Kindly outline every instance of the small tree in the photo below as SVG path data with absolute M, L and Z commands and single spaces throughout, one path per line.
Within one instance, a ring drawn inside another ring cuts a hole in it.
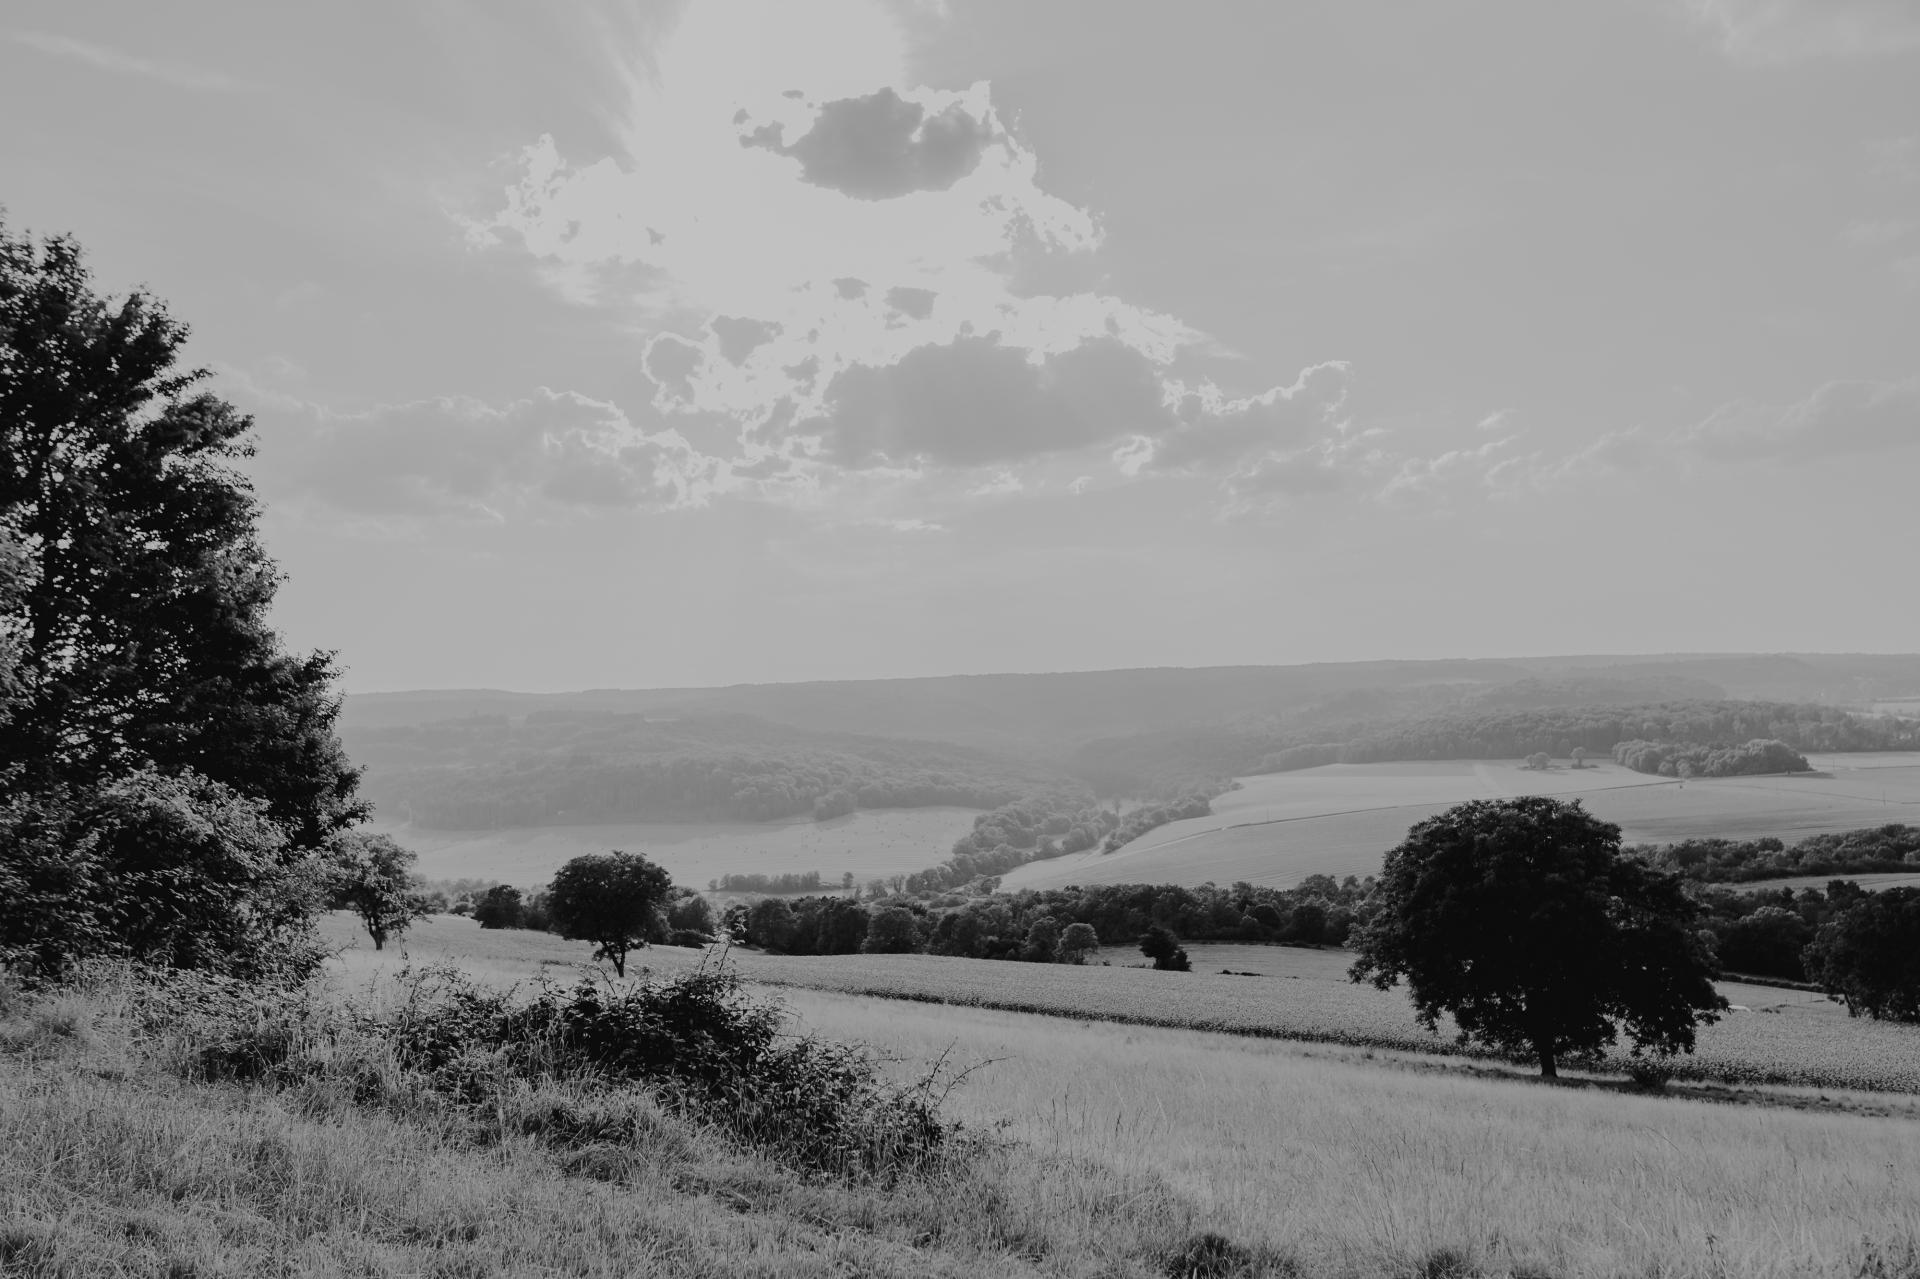
M 1525 760 L 1525 768 L 1536 771 L 1544 771 L 1548 769 L 1551 763 L 1551 757 L 1545 752 L 1536 752 L 1527 756 Z
M 1544 1077 L 1555 1077 L 1561 1056 L 1597 1051 L 1614 1042 L 1623 1025 L 1639 1051 L 1692 1051 L 1697 1022 L 1712 1021 L 1727 1002 L 1714 990 L 1712 953 L 1696 931 L 1701 909 L 1682 892 L 1679 880 L 1620 854 L 1620 830 L 1573 803 L 1538 796 L 1464 803 L 1413 827 L 1405 841 L 1388 852 L 1377 892 L 1380 909 L 1360 933 L 1351 977 L 1386 989 L 1406 977 L 1420 1020 L 1432 1030 L 1443 1012 L 1452 1016 L 1462 1038 L 1534 1056 Z
M 383 949 L 388 938 L 404 934 L 411 922 L 432 913 L 427 899 L 413 888 L 412 871 L 418 857 L 386 835 L 354 833 L 337 834 L 329 844 L 336 864 L 329 907 L 350 910 L 360 918 L 378 950 Z
M 1025 961 L 1049 963 L 1054 961 L 1061 938 L 1061 930 L 1057 921 L 1051 916 L 1041 916 L 1030 925 L 1021 949 L 1020 958 Z
M 502 884 L 491 887 L 474 902 L 471 916 L 484 929 L 521 928 L 524 921 L 524 905 L 520 891 L 512 886 Z
M 1058 962 L 1078 965 L 1085 964 L 1089 955 L 1098 950 L 1100 943 L 1095 929 L 1089 923 L 1077 922 L 1068 926 L 1060 938 L 1057 953 Z
M 1834 919 L 1822 925 L 1803 955 L 1808 973 L 1832 997 L 1843 1002 L 1851 1015 L 1910 1022 L 1920 1021 L 1920 888 L 1897 887 L 1862 895 Z
M 554 928 L 565 938 L 595 942 L 595 958 L 612 961 L 618 975 L 624 977 L 624 959 L 631 949 L 645 945 L 647 936 L 658 927 L 656 920 L 667 902 L 673 886 L 668 872 L 641 855 L 616 850 L 607 854 L 577 856 L 556 873 L 548 891 L 547 908 Z
M 1140 951 L 1153 961 L 1153 969 L 1164 971 L 1191 971 L 1190 958 L 1172 933 L 1163 927 L 1156 925 L 1147 929 L 1140 942 Z
M 1587 752 L 1584 747 L 1576 746 L 1571 749 L 1570 754 L 1573 769 L 1582 769 L 1586 767 L 1585 762 Z
M 912 911 L 903 906 L 893 906 L 873 913 L 869 920 L 866 939 L 862 948 L 867 952 L 883 954 L 912 953 L 919 949 L 917 920 Z

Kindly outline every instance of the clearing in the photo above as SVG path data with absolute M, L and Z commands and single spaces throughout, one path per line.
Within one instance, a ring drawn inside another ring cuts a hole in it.
M 954 842 L 972 829 L 976 810 L 953 807 L 924 808 L 864 810 L 822 822 L 807 818 L 761 823 L 626 823 L 535 827 L 479 831 L 446 831 L 376 823 L 371 825 L 419 854 L 418 872 L 429 878 L 489 878 L 524 886 L 544 884 L 561 865 L 576 856 L 613 850 L 641 853 L 670 872 L 677 884 L 700 889 L 725 874 L 819 872 L 824 882 L 837 886 L 844 872 L 852 871 L 857 882 L 927 869 L 947 857 Z
M 1464 800 L 1534 794 L 1580 799 L 1595 815 L 1619 824 L 1628 843 L 1664 843 L 1695 837 L 1753 838 L 1772 835 L 1790 842 L 1812 834 L 1920 820 L 1920 753 L 1810 755 L 1813 773 L 1680 781 L 1642 774 L 1605 761 L 1576 771 L 1562 764 L 1542 773 L 1509 761 L 1454 761 L 1340 765 L 1241 779 L 1243 788 L 1215 799 L 1213 814 L 1164 826 L 1110 854 L 1093 851 L 1026 865 L 1003 876 L 1003 889 L 1058 887 L 1073 884 L 1152 882 L 1194 885 L 1204 882 L 1290 886 L 1310 874 L 1369 875 L 1412 825 Z

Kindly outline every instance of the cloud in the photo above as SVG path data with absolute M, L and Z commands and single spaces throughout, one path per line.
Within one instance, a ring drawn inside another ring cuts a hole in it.
M 1907 0 L 1681 0 L 1693 20 L 1714 34 L 1725 55 L 1747 65 L 1774 66 L 1821 58 L 1853 59 L 1894 55 L 1920 48 L 1920 11 Z
M 887 290 L 886 303 L 893 310 L 910 319 L 924 320 L 930 317 L 938 295 L 931 290 L 903 287 L 897 287 Z
M 774 339 L 781 331 L 781 326 L 775 323 L 738 317 L 718 316 L 709 321 L 708 328 L 715 335 L 721 356 L 733 365 L 743 364 L 755 349 Z
M 203 70 L 185 64 L 137 56 L 106 46 L 61 35 L 32 31 L 14 31 L 6 34 L 13 41 L 50 55 L 80 62 L 104 72 L 136 76 L 195 92 L 231 93 L 256 91 L 258 84 L 217 72 Z
M 784 142 L 785 125 L 777 120 L 741 134 L 743 146 L 759 147 L 799 161 L 802 180 L 865 200 L 893 199 L 917 191 L 944 191 L 975 169 L 995 132 L 989 117 L 977 118 L 960 103 L 950 103 L 935 114 L 889 87 L 865 96 L 827 102 L 818 106 L 810 127 L 791 144 Z
M 1157 470 L 1205 470 L 1215 463 L 1240 459 L 1255 451 L 1271 456 L 1275 446 L 1300 445 L 1323 427 L 1344 401 L 1349 365 L 1335 360 L 1303 369 L 1290 386 L 1272 388 L 1255 396 L 1231 399 L 1210 383 L 1194 389 L 1177 388 L 1175 420 L 1142 465 Z
M 1680 435 L 1678 443 L 1687 450 L 1714 460 L 1733 461 L 1765 458 L 1796 460 L 1900 449 L 1920 445 L 1920 377 L 1903 381 L 1831 381 L 1803 400 L 1785 405 L 1766 405 L 1743 401 L 1727 404 Z
M 962 466 L 1009 462 L 1087 447 L 1134 433 L 1161 431 L 1172 421 L 1152 367 L 1132 349 L 1113 339 L 1096 340 L 1055 356 L 1035 359 L 1020 349 L 983 337 L 918 347 L 894 363 L 879 366 L 855 365 L 839 373 L 827 388 L 823 412 L 796 422 L 794 433 L 819 439 L 821 455 L 846 468 L 911 467 L 927 463 Z
M 546 136 L 514 156 L 502 203 L 465 222 L 475 250 L 526 254 L 568 298 L 597 305 L 620 287 L 654 330 L 643 355 L 658 410 L 682 420 L 704 450 L 724 456 L 721 483 L 787 503 L 825 503 L 871 485 L 921 484 L 927 494 L 988 497 L 1004 475 L 1033 493 L 1105 467 L 1138 482 L 1177 473 L 1274 493 L 1320 491 L 1363 478 L 1352 471 L 1375 446 L 1336 422 L 1348 371 L 1339 361 L 1225 390 L 1204 374 L 1220 346 L 1181 319 L 1091 290 L 1102 235 L 1094 215 L 1042 189 L 1037 156 L 999 114 L 985 81 L 954 91 L 902 86 L 907 59 L 892 18 L 880 6 L 833 0 L 846 27 L 829 40 L 778 0 L 694 0 L 635 85 L 622 151 L 574 163 Z M 719 449 L 720 424 L 730 424 L 735 449 Z
M 280 497 L 309 499 L 346 511 L 375 517 L 457 515 L 495 520 L 540 509 L 663 508 L 700 504 L 716 478 L 716 463 L 700 456 L 674 430 L 649 434 L 635 427 L 616 406 L 575 393 L 541 388 L 531 397 L 496 406 L 466 398 L 439 397 L 344 415 L 284 397 L 269 397 L 259 425 L 260 443 L 255 469 L 263 486 Z

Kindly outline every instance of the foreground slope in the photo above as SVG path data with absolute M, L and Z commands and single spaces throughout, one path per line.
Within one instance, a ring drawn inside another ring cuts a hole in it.
M 984 1066 L 949 1101 L 957 1118 L 1045 1160 L 1055 1180 L 1042 1191 L 1018 1182 L 1017 1163 L 1005 1164 L 1009 1195 L 1041 1194 L 1025 1237 L 1008 1237 L 1004 1274 L 1070 1268 L 1066 1257 L 1033 1253 L 1125 1185 L 1141 1195 L 1113 1224 L 1172 1211 L 1149 1188 L 1163 1183 L 1193 1214 L 1185 1228 L 1213 1231 L 1291 1264 L 1198 1273 L 1287 1275 L 1302 1279 L 1427 1275 L 1571 1279 L 1832 1276 L 1903 1276 L 1920 1255 L 1920 1204 L 1909 1191 L 1920 1157 L 1916 1098 L 1752 1089 L 1644 1097 L 1598 1080 L 1550 1087 L 1515 1077 L 1494 1063 L 1448 1066 L 1429 1057 L 946 1006 L 935 1007 L 789 987 L 782 997 L 803 1028 L 899 1054 L 903 1073 L 938 1055 Z M 452 961 L 493 981 L 512 981 L 581 950 L 542 936 L 449 931 L 436 926 L 411 939 L 416 960 Z M 1107 969 L 1106 980 L 1252 991 L 1254 979 Z M 364 982 L 398 957 L 352 951 L 339 981 Z M 1306 985 L 1307 978 L 1279 970 L 1295 960 L 1340 962 L 1312 952 L 1269 950 L 1276 985 Z M 1050 977 L 1043 967 L 952 960 L 954 971 Z M 1259 948 L 1203 950 L 1196 959 L 1260 968 Z M 830 1199 L 818 1198 L 817 1221 L 846 1222 Z M 900 1253 L 882 1273 L 919 1274 Z M 1826 1023 L 1828 1038 L 1853 1026 L 1837 1013 Z M 1105 1262 L 1082 1273 L 1137 1273 Z M 1753 1013 L 1754 1024 L 1788 1016 Z

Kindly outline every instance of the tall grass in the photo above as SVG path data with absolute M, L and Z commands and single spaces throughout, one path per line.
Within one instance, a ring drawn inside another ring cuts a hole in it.
M 486 1035 L 427 1035 L 445 1054 L 424 1054 L 403 1036 L 366 1033 L 365 1012 L 299 991 L 221 1001 L 218 991 L 161 992 L 123 981 L 0 1002 L 0 1274 L 13 1275 L 939 1275 L 1160 1275 L 1202 1235 L 1195 1210 L 1154 1179 L 1050 1159 L 1005 1143 L 967 1140 L 878 1177 L 812 1158 L 657 1085 L 637 1086 L 601 1065 L 576 1070 L 544 1044 L 549 1070 L 526 1071 L 514 1045 L 489 1044 Z M 487 1023 L 455 1000 L 415 998 L 416 1030 L 454 1008 L 462 1025 Z M 419 990 L 386 993 L 382 1025 Z M 1236 1247 L 1225 1253 L 1242 1274 L 1255 1254 Z
M 957 1116 L 1066 1161 L 1161 1177 L 1201 1206 L 1208 1222 L 1225 1233 L 1301 1259 L 1312 1273 L 1405 1274 L 1409 1259 L 1453 1253 L 1481 1272 L 1573 1276 L 1703 1276 L 1920 1275 L 1920 1113 L 1913 1099 L 1866 1099 L 1884 1112 L 1870 1116 L 1634 1095 L 1613 1088 L 1568 1088 L 1419 1067 L 1412 1058 L 1393 1068 L 1359 1050 L 1288 1044 L 789 990 L 783 998 L 805 1026 L 829 1036 L 862 1039 L 913 1059 L 944 1051 L 996 1060 L 953 1100 Z

